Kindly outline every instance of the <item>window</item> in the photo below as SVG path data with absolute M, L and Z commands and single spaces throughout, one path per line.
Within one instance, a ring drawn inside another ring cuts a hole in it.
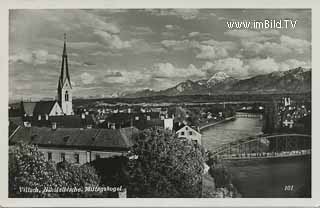
M 188 130 L 188 127 L 184 128 L 187 130 Z
M 69 101 L 69 95 L 67 90 L 65 93 L 65 101 Z
M 52 153 L 50 152 L 47 153 L 48 159 L 48 161 L 51 161 L 52 159 Z
M 79 154 L 75 154 L 74 156 L 75 160 L 75 163 L 79 164 Z
M 185 132 L 182 131 L 181 134 L 183 136 Z
M 189 135 L 192 136 L 192 131 L 189 131 Z
M 60 157 L 60 161 L 63 162 L 66 160 L 65 157 L 65 153 L 61 153 Z

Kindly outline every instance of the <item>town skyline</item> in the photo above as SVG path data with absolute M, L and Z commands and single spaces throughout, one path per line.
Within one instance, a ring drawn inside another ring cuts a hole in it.
M 57 87 L 57 79 L 60 73 L 63 42 L 63 33 L 67 34 L 67 50 L 70 68 L 70 74 L 75 97 L 109 97 L 116 93 L 128 91 L 136 91 L 148 88 L 155 90 L 166 89 L 186 80 L 198 80 L 208 78 L 217 72 L 222 71 L 231 76 L 239 79 L 272 72 L 289 70 L 300 66 L 310 68 L 311 62 L 311 10 L 249 10 L 241 9 L 231 10 L 197 9 L 181 10 L 168 9 L 158 10 L 14 10 L 10 10 L 9 67 L 9 100 L 24 98 L 54 98 Z M 228 30 L 225 23 L 238 17 L 240 21 L 245 17 L 253 19 L 262 19 L 272 17 L 276 19 L 287 18 L 298 19 L 296 29 L 262 30 Z

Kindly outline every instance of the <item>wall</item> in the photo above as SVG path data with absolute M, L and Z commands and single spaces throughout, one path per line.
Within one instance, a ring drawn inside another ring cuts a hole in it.
M 100 158 L 106 158 L 114 156 L 119 156 L 125 154 L 122 152 L 115 152 L 95 151 L 90 151 L 75 149 L 65 149 L 49 148 L 45 148 L 39 147 L 39 151 L 43 152 L 46 159 L 48 160 L 48 152 L 52 152 L 52 161 L 57 162 L 55 163 L 61 162 L 61 153 L 65 153 L 65 160 L 71 163 L 75 163 L 76 162 L 75 158 L 75 154 L 79 154 L 79 164 L 81 165 L 87 162 L 88 162 L 92 161 L 96 159 L 96 155 L 99 154 Z
M 201 134 L 191 128 L 187 126 L 186 126 L 182 128 L 177 132 L 177 133 L 179 137 L 185 138 L 191 141 L 197 141 L 197 143 L 201 145 Z M 190 135 L 190 132 L 192 132 L 192 135 Z

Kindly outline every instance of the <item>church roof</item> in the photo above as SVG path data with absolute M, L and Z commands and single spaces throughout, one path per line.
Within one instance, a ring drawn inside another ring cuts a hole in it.
M 85 129 L 81 130 L 77 128 L 59 128 L 53 131 L 51 128 L 41 127 L 21 127 L 10 136 L 9 144 L 12 145 L 19 142 L 23 142 L 28 144 L 32 144 L 44 147 L 52 147 L 69 148 L 91 150 L 107 150 L 109 151 L 126 150 L 133 144 L 133 138 L 139 131 L 135 128 L 130 128 L 118 130 L 106 129 Z
M 44 115 L 47 114 L 48 116 L 51 111 L 53 107 L 57 101 L 39 101 L 41 102 L 37 102 L 34 109 L 34 113 L 32 114 L 37 115 Z

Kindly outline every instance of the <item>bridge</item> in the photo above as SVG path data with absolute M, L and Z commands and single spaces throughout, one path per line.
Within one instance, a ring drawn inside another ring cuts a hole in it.
M 219 159 L 227 160 L 248 159 L 269 158 L 292 157 L 311 154 L 311 135 L 297 134 L 279 134 L 277 135 L 263 135 L 239 140 L 228 143 L 220 147 L 213 151 L 213 156 Z

